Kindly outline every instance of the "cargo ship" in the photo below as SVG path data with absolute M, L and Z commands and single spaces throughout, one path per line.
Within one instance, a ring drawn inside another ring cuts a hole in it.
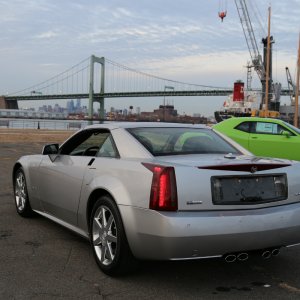
M 231 117 L 246 117 L 251 116 L 254 110 L 258 110 L 260 101 L 258 99 L 259 97 L 258 92 L 250 91 L 244 91 L 244 82 L 239 80 L 234 83 L 233 94 L 229 95 L 227 99 L 224 102 L 222 107 L 219 111 L 215 111 L 214 115 L 217 122 L 220 122 Z
M 261 92 L 252 90 L 244 90 L 244 82 L 238 79 L 234 84 L 233 94 L 229 95 L 227 99 L 224 102 L 222 107 L 219 111 L 215 111 L 214 114 L 216 122 L 220 122 L 226 119 L 233 117 L 246 117 L 253 116 L 266 117 L 279 118 L 280 114 L 277 110 L 267 110 L 261 109 Z

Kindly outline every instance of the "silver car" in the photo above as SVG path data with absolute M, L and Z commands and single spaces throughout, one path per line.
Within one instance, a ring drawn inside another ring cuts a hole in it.
M 95 258 L 102 271 L 110 275 L 121 274 L 135 268 L 137 259 L 158 260 L 182 260 L 215 257 L 224 257 L 226 261 L 245 260 L 253 253 L 259 253 L 266 258 L 279 253 L 279 248 L 300 244 L 300 163 L 279 159 L 257 158 L 231 140 L 206 126 L 159 123 L 106 123 L 89 126 L 76 133 L 60 146 L 56 144 L 46 145 L 41 155 L 24 156 L 17 161 L 13 169 L 13 180 L 16 208 L 19 215 L 29 217 L 37 213 L 54 221 L 90 240 Z

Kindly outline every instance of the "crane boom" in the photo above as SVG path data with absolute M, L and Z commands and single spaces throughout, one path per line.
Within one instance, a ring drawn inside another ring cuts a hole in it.
M 247 6 L 245 0 L 235 0 L 235 4 L 237 9 L 244 34 L 250 54 L 252 63 L 254 68 L 258 75 L 261 81 L 265 81 L 265 69 L 263 61 L 259 51 L 254 33 L 252 25 Z
M 295 84 L 294 84 L 288 67 L 286 67 L 286 73 L 288 85 L 289 95 L 290 95 L 291 105 L 295 105 L 295 100 L 296 88 Z
M 261 82 L 262 86 L 262 97 L 261 108 L 264 107 L 268 110 L 272 110 L 279 111 L 280 103 L 280 97 L 281 83 L 273 83 L 272 74 L 272 45 L 274 41 L 272 36 L 270 36 L 270 32 L 268 29 L 268 36 L 262 39 L 263 47 L 263 58 L 258 49 L 258 48 L 247 5 L 247 0 L 235 0 L 235 4 L 237 9 L 244 34 L 248 48 L 250 53 L 251 59 L 252 64 Z M 270 28 L 270 20 L 268 23 L 268 28 Z M 269 9 L 269 20 L 270 18 L 270 7 Z

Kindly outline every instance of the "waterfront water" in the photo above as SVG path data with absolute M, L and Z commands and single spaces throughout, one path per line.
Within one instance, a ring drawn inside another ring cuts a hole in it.
M 39 129 L 62 130 L 74 130 L 83 128 L 87 126 L 88 125 L 88 121 L 80 120 L 57 120 L 35 119 L 16 119 L 0 118 L 0 128 L 5 128 L 28 129 Z

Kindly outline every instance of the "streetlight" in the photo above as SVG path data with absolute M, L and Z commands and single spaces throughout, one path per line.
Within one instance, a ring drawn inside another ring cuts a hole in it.
M 165 97 L 166 88 L 167 89 L 169 89 L 174 91 L 174 87 L 170 86 L 165 86 L 164 89 L 164 94 L 163 109 L 163 119 L 165 123 L 166 115 L 165 117 L 166 112 Z
M 39 92 L 34 90 L 30 92 L 31 94 L 31 96 L 35 94 L 36 95 L 42 95 L 42 92 Z

